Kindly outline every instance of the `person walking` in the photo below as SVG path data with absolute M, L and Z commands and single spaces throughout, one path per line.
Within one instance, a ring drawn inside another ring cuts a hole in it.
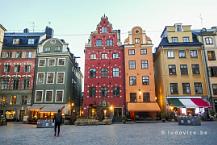
M 56 136 L 56 131 L 58 127 L 57 137 L 58 135 L 59 137 L 60 130 L 60 126 L 62 123 L 62 116 L 60 108 L 57 113 L 58 114 L 55 114 L 53 121 L 55 123 L 54 132 L 55 130 L 54 136 Z

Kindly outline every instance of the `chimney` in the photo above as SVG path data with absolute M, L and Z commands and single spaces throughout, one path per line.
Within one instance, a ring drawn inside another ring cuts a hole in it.
M 29 33 L 29 29 L 27 28 L 26 28 L 22 31 L 25 33 Z

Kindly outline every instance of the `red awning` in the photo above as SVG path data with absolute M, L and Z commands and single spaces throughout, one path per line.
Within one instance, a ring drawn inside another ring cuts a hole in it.
M 209 103 L 208 102 L 203 100 L 204 99 L 198 98 L 191 98 L 192 102 L 193 102 L 199 107 L 211 107 Z

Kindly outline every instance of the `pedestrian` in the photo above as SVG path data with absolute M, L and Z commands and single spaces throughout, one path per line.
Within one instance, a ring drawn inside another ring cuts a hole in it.
M 55 114 L 53 121 L 55 123 L 54 132 L 55 130 L 54 136 L 56 136 L 56 131 L 58 127 L 57 137 L 58 135 L 59 137 L 60 130 L 60 126 L 62 123 L 62 116 L 60 108 L 57 113 L 58 114 Z

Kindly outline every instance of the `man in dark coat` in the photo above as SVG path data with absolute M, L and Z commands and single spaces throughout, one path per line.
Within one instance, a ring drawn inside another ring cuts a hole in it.
M 60 130 L 60 126 L 62 122 L 62 116 L 60 108 L 57 113 L 58 114 L 55 114 L 53 121 L 55 124 L 54 130 L 55 132 L 54 136 L 56 136 L 56 130 L 58 127 L 58 132 L 57 136 L 59 136 Z

